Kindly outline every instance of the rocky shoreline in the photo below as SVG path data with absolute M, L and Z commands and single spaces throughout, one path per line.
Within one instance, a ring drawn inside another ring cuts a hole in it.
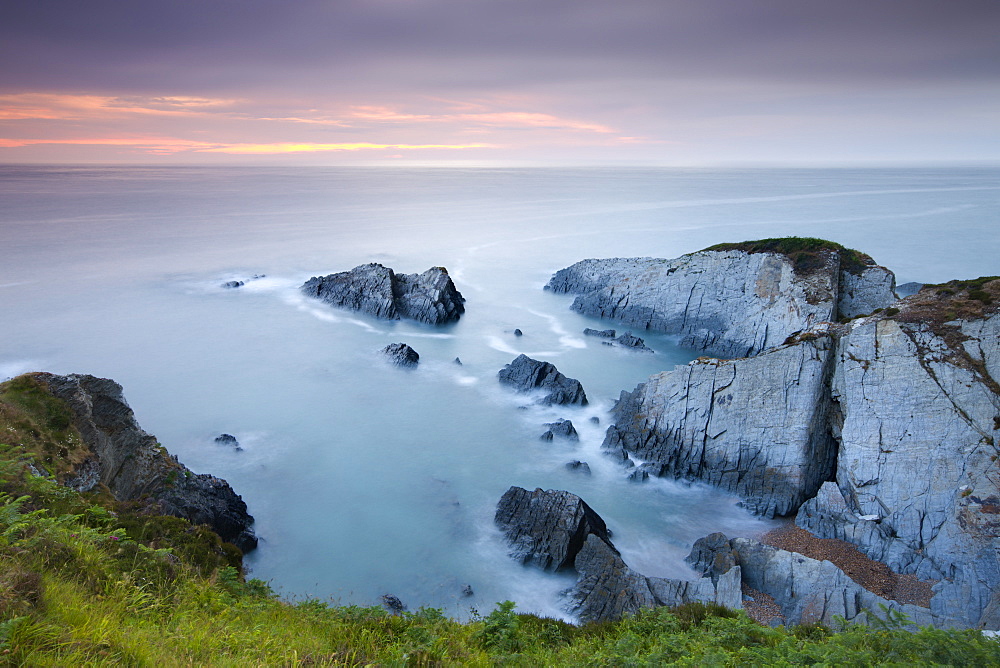
M 1000 449 L 1000 279 L 993 277 L 926 287 L 903 300 L 895 297 L 893 274 L 863 254 L 820 240 L 766 240 L 719 246 L 673 260 L 646 258 L 586 260 L 555 273 L 547 289 L 578 294 L 572 309 L 637 327 L 682 335 L 683 343 L 730 359 L 704 358 L 656 375 L 619 398 L 603 445 L 607 453 L 637 473 L 706 482 L 739 495 L 750 510 L 765 517 L 786 517 L 795 524 L 756 540 L 712 535 L 697 542 L 688 560 L 704 578 L 684 594 L 698 600 L 718 600 L 720 578 L 738 570 L 739 588 L 773 600 L 765 607 L 771 620 L 783 623 L 832 622 L 836 616 L 862 623 L 882 609 L 901 611 L 915 624 L 996 630 L 1000 625 L 1000 476 L 997 472 Z M 608 619 L 644 606 L 684 602 L 641 592 L 668 586 L 628 571 L 620 556 L 590 554 L 570 566 L 590 593 L 574 595 L 582 619 Z M 742 596 L 726 604 L 742 608 Z

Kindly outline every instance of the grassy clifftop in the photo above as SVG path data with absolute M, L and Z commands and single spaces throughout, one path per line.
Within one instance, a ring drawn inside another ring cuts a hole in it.
M 738 612 L 696 605 L 673 610 L 651 610 L 623 621 L 577 627 L 554 620 L 515 614 L 511 603 L 502 603 L 487 615 L 464 624 L 447 618 L 437 609 L 423 609 L 394 617 L 378 607 L 337 606 L 318 600 L 282 602 L 263 581 L 243 578 L 238 552 L 226 548 L 212 531 L 178 518 L 159 516 L 140 501 L 122 505 L 103 492 L 81 494 L 57 483 L 61 457 L 78 456 L 81 445 L 60 407 L 24 377 L 0 385 L 0 665 L 59 666 L 92 665 L 166 666 L 329 665 L 565 665 L 847 663 L 858 665 L 901 663 L 1000 664 L 1000 644 L 975 632 L 924 630 L 914 635 L 900 630 L 853 627 L 837 633 L 818 627 L 764 628 Z
M 702 250 L 709 251 L 728 251 L 737 250 L 749 253 L 774 253 L 786 255 L 793 263 L 796 273 L 809 274 L 825 265 L 827 256 L 831 254 L 839 254 L 841 269 L 850 273 L 859 274 L 866 268 L 875 264 L 874 260 L 868 255 L 856 250 L 847 248 L 837 243 L 822 239 L 805 237 L 783 237 L 731 243 L 717 244 Z

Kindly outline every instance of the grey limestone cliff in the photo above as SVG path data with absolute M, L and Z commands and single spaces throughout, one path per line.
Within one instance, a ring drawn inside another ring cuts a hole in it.
M 225 540 L 234 544 L 245 552 L 256 547 L 257 540 L 252 528 L 253 519 L 247 511 L 247 506 L 225 481 L 207 474 L 195 474 L 166 452 L 153 437 L 139 426 L 123 395 L 122 387 L 112 380 L 86 375 L 60 375 L 38 373 L 31 375 L 71 409 L 73 426 L 78 430 L 91 455 L 75 466 L 75 475 L 64 483 L 80 491 L 88 491 L 100 484 L 106 486 L 115 498 L 121 501 L 135 500 L 147 497 L 155 499 L 164 513 L 185 518 L 195 523 L 208 525 Z
M 571 308 L 584 314 L 616 320 L 637 327 L 681 336 L 681 344 L 727 357 L 749 356 L 781 344 L 792 334 L 810 329 L 818 323 L 871 312 L 895 302 L 893 274 L 864 256 L 866 262 L 842 268 L 844 252 L 834 249 L 812 253 L 807 270 L 792 254 L 734 249 L 701 251 L 670 260 L 651 258 L 586 259 L 556 273 L 545 287 L 555 292 L 577 294 Z
M 433 267 L 420 274 L 397 274 L 391 269 L 377 263 L 357 266 L 352 270 L 309 279 L 301 288 L 302 292 L 334 306 L 360 311 L 380 318 L 396 320 L 405 318 L 432 324 L 440 324 L 457 321 L 464 312 L 464 298 L 456 288 L 446 269 L 442 267 Z
M 829 380 L 833 372 L 833 340 L 827 333 L 813 333 L 795 344 L 784 345 L 752 358 L 723 361 L 705 358 L 653 376 L 631 392 L 623 392 L 613 411 L 614 424 L 608 428 L 603 447 L 625 462 L 639 460 L 645 470 L 660 476 L 702 480 L 739 495 L 752 510 L 766 516 L 793 514 L 832 474 L 837 446 L 827 428 Z

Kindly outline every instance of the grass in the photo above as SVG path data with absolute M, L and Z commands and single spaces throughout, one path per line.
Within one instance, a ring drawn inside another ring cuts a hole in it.
M 868 267 L 875 264 L 871 257 L 861 252 L 824 239 L 805 237 L 783 237 L 713 245 L 704 251 L 728 251 L 737 250 L 749 253 L 774 253 L 786 255 L 793 263 L 794 270 L 802 276 L 814 273 L 826 266 L 828 257 L 832 254 L 840 255 L 840 269 L 855 274 L 860 274 Z
M 512 602 L 503 602 L 487 615 L 462 623 L 433 608 L 394 616 L 379 607 L 337 606 L 313 598 L 295 603 L 280 600 L 263 581 L 244 578 L 237 553 L 228 552 L 214 533 L 180 519 L 160 517 L 142 504 L 117 504 L 105 494 L 81 494 L 33 472 L 29 465 L 37 454 L 18 441 L 0 441 L 0 666 L 298 666 L 331 665 L 430 666 L 570 666 L 850 664 L 854 665 L 905 664 L 1000 665 L 1000 644 L 975 632 L 925 629 L 915 633 L 901 631 L 892 619 L 881 628 L 847 627 L 837 633 L 819 626 L 765 628 L 738 611 L 702 604 L 646 611 L 620 621 L 576 626 L 557 620 L 516 613 Z M 54 408 L 44 400 L 18 403 L 17 417 L 39 427 Z M 42 441 L 73 433 L 56 419 L 37 434 Z M 0 385 L 0 407 L 11 408 L 10 385 Z

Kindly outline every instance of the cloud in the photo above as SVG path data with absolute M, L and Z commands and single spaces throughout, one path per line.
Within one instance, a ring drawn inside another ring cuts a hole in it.
M 212 109 L 234 105 L 235 100 L 188 97 L 121 97 L 89 94 L 24 92 L 15 94 L 0 95 L 0 120 L 76 120 L 92 118 L 117 118 L 129 115 L 174 116 L 201 116 Z

